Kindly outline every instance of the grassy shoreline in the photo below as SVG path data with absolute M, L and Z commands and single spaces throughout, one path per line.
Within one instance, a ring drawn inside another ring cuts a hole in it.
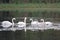
M 56 3 L 50 4 L 51 3 L 45 4 L 43 3 L 39 4 L 35 3 L 37 4 L 29 3 L 27 4 L 0 4 L 0 8 L 60 8 L 60 3 Z
M 0 11 L 17 11 L 15 10 L 20 11 L 28 11 L 26 12 L 35 11 L 60 11 L 60 3 L 50 3 L 46 4 L 42 3 L 37 4 L 39 3 L 32 4 L 34 3 L 30 3 L 26 4 L 0 4 Z
M 0 11 L 15 11 L 26 12 L 34 12 L 41 11 L 39 12 L 44 11 L 55 11 L 59 12 L 60 10 L 60 8 L 7 8 L 9 9 L 5 8 L 3 8 L 1 9 L 0 7 Z

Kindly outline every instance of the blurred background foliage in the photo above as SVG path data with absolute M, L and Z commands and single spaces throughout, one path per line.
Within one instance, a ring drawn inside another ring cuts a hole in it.
M 0 0 L 0 3 L 17 3 L 15 4 L 22 3 L 59 3 L 60 1 L 60 0 Z
M 10 20 L 9 21 L 14 17 L 33 17 L 46 18 L 50 18 L 50 20 L 53 19 L 52 21 L 56 20 L 55 21 L 57 20 L 58 22 L 60 19 L 59 20 L 60 16 L 60 11 L 56 11 L 46 10 L 42 11 L 42 10 L 35 11 L 37 10 L 33 11 L 25 11 L 27 10 L 23 11 L 24 10 L 20 11 L 17 10 L 13 11 L 0 11 L 0 21 L 6 20 Z

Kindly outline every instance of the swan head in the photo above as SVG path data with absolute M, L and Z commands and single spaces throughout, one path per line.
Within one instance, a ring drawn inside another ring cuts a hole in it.
M 34 19 L 30 18 L 30 21 L 33 22 L 33 20 Z
M 25 21 L 27 18 L 28 17 L 25 17 Z
M 12 18 L 12 20 L 16 20 L 16 18 Z

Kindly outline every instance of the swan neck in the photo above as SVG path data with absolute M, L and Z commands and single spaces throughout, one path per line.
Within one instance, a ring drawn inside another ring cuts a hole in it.
M 12 23 L 14 23 L 13 19 L 12 18 Z
M 26 16 L 24 19 L 24 23 L 26 23 Z M 26 33 L 26 24 L 25 26 L 25 30 L 24 30 Z
M 14 19 L 12 19 L 12 29 L 14 26 Z
M 25 16 L 24 21 L 26 24 L 26 18 Z

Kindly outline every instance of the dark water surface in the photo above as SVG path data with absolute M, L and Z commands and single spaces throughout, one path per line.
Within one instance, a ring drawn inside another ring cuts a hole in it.
M 15 31 L 17 32 L 9 31 L 1 31 L 0 34 L 0 40 L 24 40 L 24 35 L 23 37 L 24 33 L 23 31 Z
M 24 32 L 23 30 L 21 31 L 14 31 L 16 32 L 10 31 L 0 31 L 0 40 L 60 40 L 60 30 L 56 31 L 58 30 L 50 30 L 40 31 L 36 31 L 32 32 L 34 31 L 30 31 Z

